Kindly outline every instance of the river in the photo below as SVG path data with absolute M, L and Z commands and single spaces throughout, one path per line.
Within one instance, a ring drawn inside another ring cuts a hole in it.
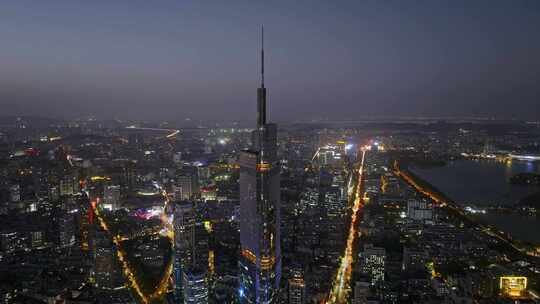
M 478 206 L 513 205 L 522 198 L 528 195 L 540 190 L 538 186 L 523 186 L 509 184 L 508 179 L 515 174 L 525 172 L 540 173 L 540 162 L 523 162 L 519 161 L 503 162 L 492 160 L 460 160 L 449 162 L 446 166 L 436 167 L 410 167 L 411 171 L 432 184 L 460 205 L 474 204 Z M 499 214 L 489 213 L 485 215 L 478 216 L 481 220 L 493 225 L 519 239 L 536 243 L 540 243 L 540 220 L 536 218 L 527 217 L 514 214 Z

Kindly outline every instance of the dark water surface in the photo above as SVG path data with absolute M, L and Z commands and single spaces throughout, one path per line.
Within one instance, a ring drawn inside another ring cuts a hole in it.
M 512 205 L 524 197 L 540 190 L 539 186 L 526 186 L 512 185 L 508 181 L 514 174 L 526 172 L 540 174 L 540 163 L 514 161 L 506 163 L 492 160 L 459 160 L 442 167 L 434 167 L 426 168 L 412 167 L 411 171 L 432 184 L 459 204 L 464 205 L 473 204 L 479 206 Z M 540 243 L 540 220 L 536 218 L 526 217 L 514 214 L 498 214 L 491 213 L 479 216 L 482 220 L 495 226 L 519 239 L 536 243 Z
M 524 162 L 514 161 L 505 163 L 497 161 L 485 160 L 461 160 L 448 163 L 448 165 L 440 167 L 422 168 L 414 167 L 410 169 L 424 179 L 431 183 L 458 203 L 463 205 L 470 204 L 489 206 L 498 205 L 511 205 L 515 203 L 520 199 L 539 190 L 540 188 L 536 186 L 525 186 L 513 185 L 508 182 L 509 178 L 518 173 L 527 172 L 540 174 L 540 163 Z

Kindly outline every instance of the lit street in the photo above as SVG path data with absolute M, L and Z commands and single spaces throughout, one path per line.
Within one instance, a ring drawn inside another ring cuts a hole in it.
M 354 258 L 354 250 L 355 241 L 358 237 L 357 228 L 357 222 L 360 215 L 360 211 L 363 205 L 363 172 L 366 150 L 362 149 L 361 161 L 357 171 L 358 177 L 358 181 L 354 196 L 354 204 L 353 204 L 351 220 L 346 246 L 344 254 L 341 258 L 340 264 L 335 278 L 334 279 L 333 285 L 326 303 L 347 303 L 349 294 L 351 289 L 350 282 L 352 271 L 352 265 Z
M 110 236 L 117 249 L 117 256 L 123 271 L 124 276 L 128 282 L 128 284 L 142 302 L 143 303 L 149 303 L 153 300 L 163 297 L 169 288 L 169 283 L 173 268 L 173 264 L 172 259 L 170 259 L 155 290 L 151 293 L 144 293 L 141 288 L 140 281 L 137 277 L 135 272 L 131 267 L 127 257 L 127 255 L 121 243 L 126 239 L 119 235 Z M 165 212 L 166 206 L 169 202 L 169 197 L 165 190 L 161 190 L 165 199 L 162 217 L 161 217 L 165 232 L 165 236 L 169 239 L 172 244 L 174 233 L 171 229 L 171 225 L 170 225 Z M 110 233 L 109 228 L 96 203 L 92 201 L 91 206 L 99 222 L 102 229 Z

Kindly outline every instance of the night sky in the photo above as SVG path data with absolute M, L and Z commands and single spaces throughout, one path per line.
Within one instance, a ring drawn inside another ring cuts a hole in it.
M 189 116 L 194 119 L 254 121 L 255 117 L 256 89 L 259 83 L 259 33 L 261 23 L 265 26 L 266 85 L 269 90 L 268 99 L 270 120 L 279 122 L 318 119 L 352 119 L 377 116 L 492 116 L 499 118 L 540 119 L 540 0 L 475 1 L 362 1 L 254 1 L 42 0 L 2 1 L 0 12 L 0 115 L 35 115 L 67 118 L 91 114 L 103 118 L 130 118 L 150 120 L 182 120 Z

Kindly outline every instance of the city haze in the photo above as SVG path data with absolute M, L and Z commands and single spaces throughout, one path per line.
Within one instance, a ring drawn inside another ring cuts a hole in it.
M 540 41 L 536 38 L 540 25 L 540 4 L 534 1 L 437 1 L 406 3 L 399 1 L 342 1 L 338 4 L 324 1 L 278 1 L 271 4 L 255 1 L 237 1 L 213 4 L 196 1 L 163 1 L 158 4 L 144 1 L 35 1 L 22 0 L 3 4 L 0 14 L 0 39 L 2 43 L 0 82 L 0 103 L 3 115 L 33 115 L 68 118 L 86 115 L 108 118 L 160 120 L 178 120 L 188 118 L 203 120 L 235 120 L 251 122 L 255 108 L 254 89 L 258 81 L 259 27 L 265 24 L 267 62 L 266 83 L 273 88 L 269 98 L 269 118 L 274 121 L 291 121 L 319 119 L 353 119 L 365 115 L 396 116 L 469 116 L 526 119 L 537 119 L 540 115 L 537 105 L 540 94 Z

